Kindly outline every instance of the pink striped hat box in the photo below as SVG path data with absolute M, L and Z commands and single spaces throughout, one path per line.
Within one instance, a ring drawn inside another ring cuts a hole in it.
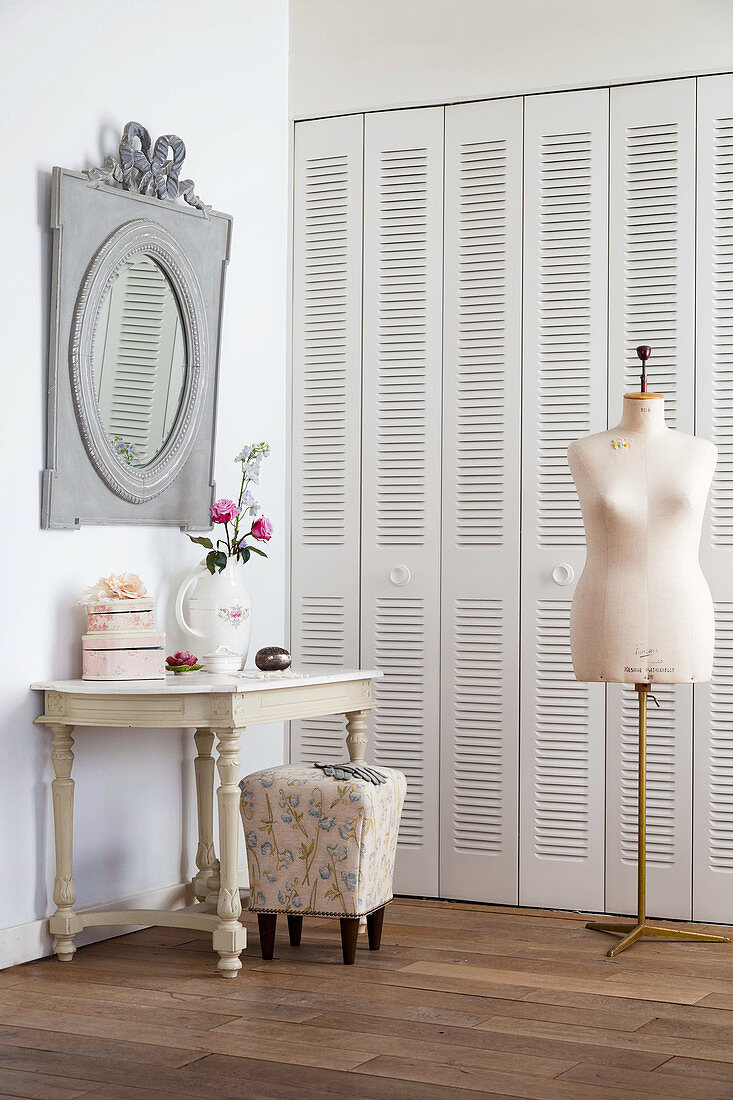
M 112 599 L 102 600 L 87 606 L 87 630 L 91 633 L 114 632 L 130 632 L 155 630 L 154 601 L 150 596 L 132 599 Z
M 165 678 L 165 633 L 150 631 L 146 633 L 137 632 L 101 634 L 86 634 L 82 636 L 83 656 L 83 680 L 144 680 Z

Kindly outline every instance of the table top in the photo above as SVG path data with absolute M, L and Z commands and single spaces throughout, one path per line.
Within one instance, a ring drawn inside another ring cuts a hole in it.
M 70 694 L 117 695 L 153 695 L 241 693 L 379 678 L 382 674 L 379 670 L 321 669 L 311 669 L 306 671 L 288 670 L 284 673 L 264 673 L 248 669 L 241 673 L 216 673 L 197 672 L 181 674 L 166 673 L 165 679 L 128 681 L 57 680 L 39 680 L 31 684 L 31 690 L 48 691 Z

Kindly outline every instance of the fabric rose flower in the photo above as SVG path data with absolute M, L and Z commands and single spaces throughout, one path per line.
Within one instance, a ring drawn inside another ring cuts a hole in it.
M 176 651 L 173 655 L 167 657 L 166 662 L 171 668 L 176 667 L 194 666 L 198 663 L 196 657 L 187 651 Z
M 118 575 L 113 574 L 105 578 L 100 578 L 96 585 L 100 597 L 110 597 L 118 599 L 134 599 L 147 595 L 147 589 L 138 575 L 130 572 L 125 572 Z
M 273 530 L 273 523 L 264 515 L 257 518 L 252 525 L 252 536 L 261 541 L 269 541 L 272 536 Z
M 214 503 L 210 510 L 211 518 L 213 523 L 222 524 L 228 523 L 240 514 L 240 510 L 236 504 L 231 500 L 227 498 L 222 498 Z

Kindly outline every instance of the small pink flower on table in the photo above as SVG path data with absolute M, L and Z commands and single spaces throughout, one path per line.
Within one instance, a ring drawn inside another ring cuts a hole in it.
M 235 502 L 227 498 L 221 498 L 210 507 L 210 512 L 213 523 L 224 524 L 228 523 L 240 514 L 240 509 Z
M 193 667 L 198 663 L 196 657 L 187 651 L 177 651 L 172 655 L 167 657 L 166 660 L 167 665 L 172 668 L 181 667 Z
M 251 530 L 253 537 L 261 541 L 270 541 L 274 530 L 272 522 L 266 517 L 262 515 L 253 522 Z

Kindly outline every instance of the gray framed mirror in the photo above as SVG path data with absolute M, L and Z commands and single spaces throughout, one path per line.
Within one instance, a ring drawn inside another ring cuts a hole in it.
M 52 285 L 47 458 L 43 484 L 42 524 L 46 527 L 78 527 L 81 523 L 178 525 L 187 530 L 209 529 L 208 509 L 214 498 L 213 463 L 219 347 L 225 271 L 229 256 L 232 219 L 205 206 L 194 193 L 192 180 L 178 181 L 185 148 L 173 134 L 157 140 L 154 152 L 147 131 L 135 122 L 125 127 L 118 159 L 108 158 L 103 169 L 80 173 L 58 168 L 53 169 L 51 222 L 54 238 Z

